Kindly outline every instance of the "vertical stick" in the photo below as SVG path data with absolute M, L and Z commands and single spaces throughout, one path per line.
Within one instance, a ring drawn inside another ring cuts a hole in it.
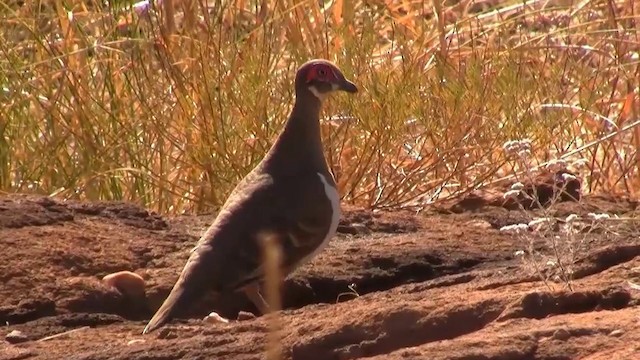
M 182 3 L 184 14 L 184 28 L 187 32 L 191 31 L 194 27 L 196 20 L 196 14 L 197 8 L 194 0 L 183 0 Z
M 167 36 L 172 35 L 175 31 L 175 11 L 174 4 L 173 0 L 163 0 L 163 7 L 165 19 L 165 33 Z
M 260 242 L 263 247 L 263 251 L 265 270 L 265 283 L 266 299 L 269 305 L 270 312 L 267 316 L 269 321 L 270 329 L 268 336 L 266 360 L 275 360 L 282 359 L 282 350 L 280 342 L 280 325 L 278 312 L 281 308 L 281 291 L 282 275 L 281 271 L 282 255 L 282 250 L 280 245 L 276 236 L 271 233 L 261 237 Z

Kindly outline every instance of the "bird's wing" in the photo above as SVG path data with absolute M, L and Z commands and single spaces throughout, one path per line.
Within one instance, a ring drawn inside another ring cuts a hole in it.
M 219 292 L 238 289 L 262 278 L 262 248 L 259 242 L 261 234 L 269 233 L 276 236 L 282 246 L 284 271 L 289 271 L 314 251 L 326 239 L 332 220 L 333 208 L 325 190 L 325 186 L 317 174 L 299 175 L 275 180 L 267 174 L 250 174 L 234 191 L 214 222 L 201 238 L 193 251 L 171 293 L 146 327 L 144 333 L 149 332 L 168 321 L 178 309 L 189 304 L 208 290 Z

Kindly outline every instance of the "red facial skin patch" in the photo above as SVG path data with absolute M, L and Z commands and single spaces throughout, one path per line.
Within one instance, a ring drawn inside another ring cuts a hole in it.
M 336 76 L 334 71 L 329 66 L 321 65 L 314 65 L 308 72 L 306 78 L 306 82 L 309 83 L 314 80 L 331 81 L 337 80 L 337 76 Z M 319 74 L 320 70 L 324 70 L 324 74 Z

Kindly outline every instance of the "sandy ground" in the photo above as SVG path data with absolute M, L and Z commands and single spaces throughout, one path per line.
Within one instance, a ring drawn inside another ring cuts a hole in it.
M 191 249 L 214 215 L 165 218 L 130 204 L 61 202 L 45 198 L 15 195 L 0 197 L 0 324 L 0 359 L 263 359 L 271 326 L 277 325 L 283 359 L 327 360 L 332 359 L 636 359 L 640 358 L 640 293 L 629 282 L 640 283 L 640 226 L 620 221 L 600 226 L 586 225 L 571 242 L 575 259 L 571 292 L 560 278 L 560 268 L 540 258 L 541 273 L 549 280 L 542 282 L 532 266 L 514 253 L 531 248 L 552 255 L 551 240 L 554 236 L 562 250 L 570 243 L 559 222 L 548 231 L 530 231 L 524 237 L 499 231 L 502 226 L 524 222 L 541 215 L 543 210 L 523 211 L 477 195 L 473 200 L 415 212 L 374 212 L 345 208 L 338 235 L 321 255 L 292 275 L 284 284 L 284 310 L 272 321 L 269 315 L 237 321 L 239 311 L 256 312 L 242 294 L 227 294 L 217 299 L 206 297 L 164 328 L 146 336 L 141 335 L 145 322 L 168 294 Z M 592 196 L 577 202 L 557 203 L 546 212 L 561 220 L 573 212 L 586 217 L 589 212 L 604 211 L 622 216 L 634 216 L 638 203 L 624 199 Z M 126 296 L 102 283 L 102 276 L 121 270 L 131 270 L 146 280 L 146 296 Z M 228 323 L 203 323 L 202 318 L 213 310 L 233 320 Z

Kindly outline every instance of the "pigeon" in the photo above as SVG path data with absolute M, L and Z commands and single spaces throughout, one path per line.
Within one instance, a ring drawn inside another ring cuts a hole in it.
M 286 276 L 318 254 L 326 246 L 337 230 L 340 216 L 340 200 L 335 181 L 324 158 L 319 120 L 321 107 L 329 94 L 338 91 L 353 93 L 359 92 L 357 86 L 346 78 L 335 64 L 325 59 L 315 59 L 300 65 L 295 78 L 295 102 L 285 126 L 261 162 L 240 181 L 231 193 L 211 225 L 198 241 L 171 292 L 146 326 L 142 334 L 149 333 L 166 324 L 182 309 L 189 306 L 206 293 L 212 292 L 216 295 L 241 290 L 262 314 L 269 313 L 269 306 L 261 294 L 260 285 L 264 278 L 263 247 L 261 243 L 267 235 L 275 239 L 281 251 L 281 273 Z

